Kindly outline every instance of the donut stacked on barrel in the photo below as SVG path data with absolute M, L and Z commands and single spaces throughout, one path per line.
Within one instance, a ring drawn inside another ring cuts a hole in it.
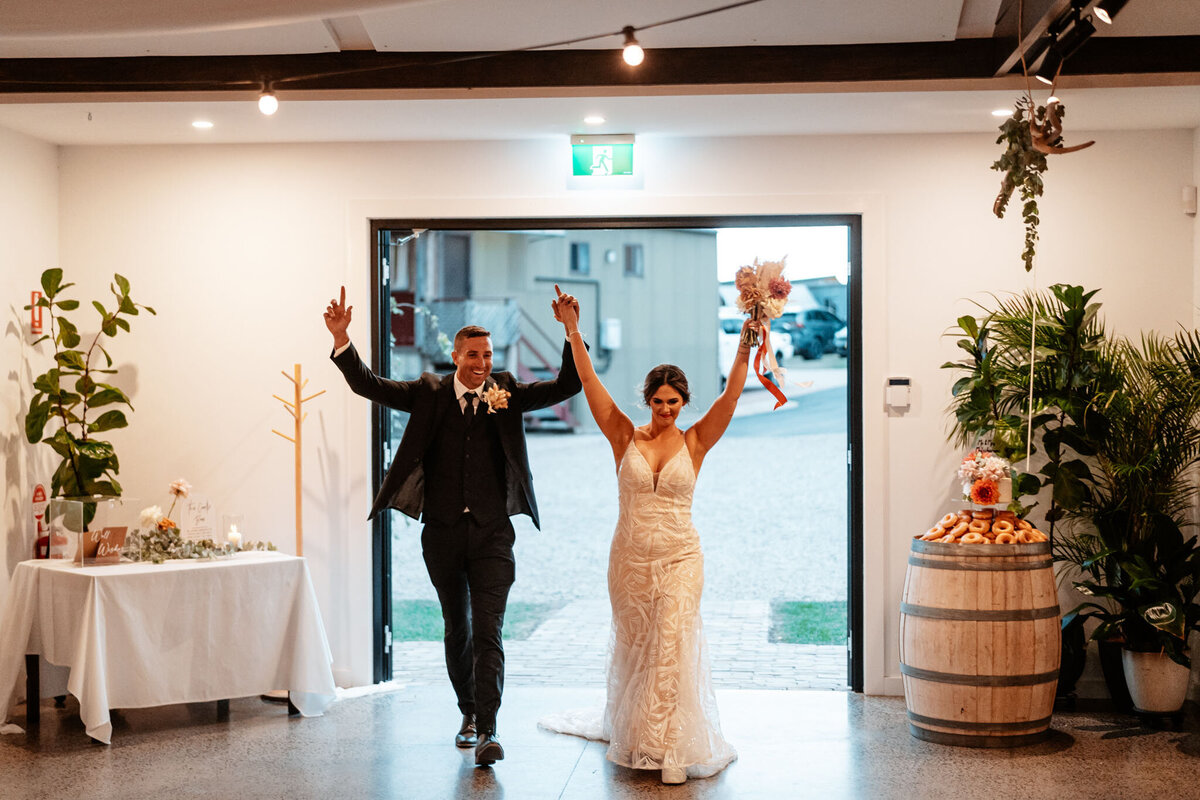
M 995 511 L 991 509 L 973 510 L 963 510 L 956 513 L 948 513 L 924 534 L 919 534 L 913 537 L 923 541 L 964 544 L 1029 544 L 1048 541 L 1048 536 L 1010 511 Z

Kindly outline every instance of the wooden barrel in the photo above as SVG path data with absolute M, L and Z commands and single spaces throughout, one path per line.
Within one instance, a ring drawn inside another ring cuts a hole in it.
M 900 621 L 900 656 L 910 731 L 915 737 L 936 743 L 976 747 L 1013 747 L 1040 741 L 1048 735 L 1061 656 L 1060 612 L 1048 543 L 999 545 L 962 545 L 913 540 L 904 588 Z

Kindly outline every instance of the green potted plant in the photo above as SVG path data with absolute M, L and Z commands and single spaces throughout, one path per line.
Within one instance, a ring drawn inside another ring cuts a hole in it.
M 1086 429 L 1097 424 L 1097 417 L 1089 412 L 1096 398 L 1116 385 L 1117 379 L 1104 347 L 1108 339 L 1094 297 L 1097 292 L 1070 285 L 1054 285 L 1045 291 L 995 299 L 994 306 L 980 306 L 982 317 L 962 316 L 954 333 L 968 357 L 942 366 L 964 373 L 953 385 L 951 408 L 954 418 L 951 437 L 958 444 L 974 447 L 980 439 L 991 441 L 992 451 L 1013 463 L 1011 510 L 1024 518 L 1038 503 L 1035 498 L 1045 490 L 1049 503 L 1043 515 L 1053 542 L 1056 522 L 1082 501 L 1093 452 Z M 1064 619 L 1059 696 L 1069 699 L 1086 662 L 1086 642 L 1081 619 Z M 1040 467 L 1032 470 L 1030 456 L 1036 456 Z M 1031 368 L 1031 344 L 1036 357 Z M 1027 471 L 1016 468 L 1022 460 Z
M 133 407 L 122 389 L 100 378 L 115 374 L 114 362 L 100 340 L 130 329 L 129 317 L 138 316 L 140 308 L 154 315 L 154 309 L 134 302 L 129 295 L 129 281 L 117 273 L 109 287 L 116 301 L 110 309 L 97 300 L 91 303 L 99 314 L 98 330 L 85 351 L 79 329 L 65 314 L 79 309 L 79 301 L 63 297 L 64 291 L 75 284 L 64 282 L 61 268 L 46 269 L 41 276 L 42 295 L 35 304 L 49 312 L 49 332 L 34 342 L 51 341 L 55 352 L 52 366 L 36 378 L 24 426 L 29 443 L 43 442 L 53 449 L 61 459 L 51 479 L 51 497 L 84 498 L 82 523 L 85 529 L 97 513 L 96 497 L 119 497 L 122 491 L 117 479 L 119 460 L 111 443 L 98 438 L 96 434 L 128 426 L 126 415 L 118 406 Z M 105 366 L 96 364 L 102 355 Z
M 1184 331 L 1170 340 L 1148 334 L 1138 347 L 1126 341 L 1114 342 L 1110 352 L 1123 377 L 1121 385 L 1097 400 L 1092 431 L 1096 458 L 1080 504 L 1067 515 L 1073 533 L 1056 544 L 1056 557 L 1078 569 L 1077 589 L 1090 598 L 1067 615 L 1069 619 L 1094 619 L 1099 623 L 1091 635 L 1094 640 L 1120 642 L 1126 679 L 1135 709 L 1155 713 L 1177 713 L 1185 699 L 1190 671 L 1189 634 L 1200 629 L 1200 542 L 1184 533 L 1187 513 L 1198 493 L 1189 471 L 1200 459 L 1200 347 L 1194 333 Z

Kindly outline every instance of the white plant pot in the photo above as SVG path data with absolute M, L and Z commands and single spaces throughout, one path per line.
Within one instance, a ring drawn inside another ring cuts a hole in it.
M 1122 650 L 1122 660 L 1124 673 L 1135 711 L 1162 714 L 1172 714 L 1180 711 L 1186 699 L 1190 675 L 1190 670 L 1174 662 L 1165 653 L 1147 653 Z

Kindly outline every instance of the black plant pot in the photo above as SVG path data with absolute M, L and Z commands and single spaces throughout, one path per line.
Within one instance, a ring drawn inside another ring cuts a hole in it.
M 1133 713 L 1133 703 L 1126 683 L 1122 659 L 1122 646 L 1120 642 L 1099 641 L 1098 645 L 1101 669 L 1114 707 L 1118 712 Z
M 1056 695 L 1056 706 L 1061 710 L 1070 710 L 1074 705 L 1076 684 L 1083 672 L 1087 657 L 1086 640 L 1082 623 L 1078 617 L 1073 622 L 1062 629 L 1061 646 L 1061 660 Z

